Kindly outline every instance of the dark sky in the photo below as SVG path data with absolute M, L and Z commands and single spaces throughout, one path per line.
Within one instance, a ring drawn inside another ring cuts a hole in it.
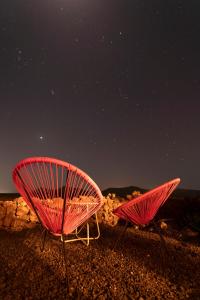
M 200 38 L 200 2 L 195 0 L 170 0 L 166 1 L 154 0 L 47 0 L 40 1 L 29 0 L 0 0 L 0 185 L 0 192 L 14 191 L 11 176 L 12 169 L 19 160 L 32 156 L 51 156 L 70 162 L 87 172 L 101 188 L 135 185 L 150 188 L 178 176 L 182 179 L 182 187 L 200 189 Z

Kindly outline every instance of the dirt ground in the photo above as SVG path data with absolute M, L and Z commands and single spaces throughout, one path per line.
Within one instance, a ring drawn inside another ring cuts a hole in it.
M 62 244 L 59 238 L 49 236 L 46 242 L 44 251 L 40 252 L 41 229 L 38 224 L 35 228 L 18 232 L 0 230 L 0 299 L 6 300 L 13 299 L 125 299 L 200 299 L 200 244 L 198 240 L 183 241 L 178 233 L 173 233 L 171 238 L 166 236 L 167 252 L 161 246 L 160 237 L 155 233 L 128 228 L 124 238 L 116 248 L 112 250 L 114 244 L 122 229 L 122 225 L 114 228 L 101 226 L 101 239 L 91 241 L 88 247 L 81 242 L 65 243 L 69 289 L 68 290 L 62 251 Z

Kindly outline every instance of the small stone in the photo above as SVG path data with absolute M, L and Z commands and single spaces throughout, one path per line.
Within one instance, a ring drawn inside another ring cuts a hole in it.
M 160 227 L 162 230 L 166 230 L 168 228 L 167 224 L 163 221 L 160 223 Z

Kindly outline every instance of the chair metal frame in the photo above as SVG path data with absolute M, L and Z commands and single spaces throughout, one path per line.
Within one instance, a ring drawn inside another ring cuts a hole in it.
M 99 239 L 100 235 L 100 230 L 98 220 L 97 213 L 95 213 L 95 220 L 97 231 L 97 235 L 92 237 L 90 237 L 90 226 L 88 222 L 87 223 L 82 225 L 80 228 L 76 228 L 74 232 L 68 235 L 75 235 L 76 237 L 77 238 L 71 239 L 65 239 L 64 242 L 67 243 L 77 241 L 81 241 L 88 246 L 90 241 L 90 240 L 94 240 Z M 85 225 L 87 228 L 87 235 L 88 236 L 84 237 L 79 236 L 79 235 L 84 227 Z M 61 237 L 61 242 L 62 240 L 62 235 Z
M 84 243 L 85 245 L 89 246 L 90 240 L 95 240 L 99 239 L 100 235 L 100 230 L 98 220 L 97 213 L 95 213 L 95 217 L 97 232 L 96 236 L 90 236 L 90 225 L 88 221 L 87 223 L 82 225 L 80 228 L 76 228 L 74 232 L 68 234 L 68 236 L 76 236 L 76 238 L 68 238 L 67 240 L 66 236 L 60 235 L 61 242 L 67 243 L 80 241 Z M 42 242 L 41 251 L 43 251 L 46 239 L 46 234 L 47 236 L 48 231 L 44 228 L 42 235 L 44 235 Z M 87 227 L 86 237 L 80 236 L 79 235 L 85 226 Z

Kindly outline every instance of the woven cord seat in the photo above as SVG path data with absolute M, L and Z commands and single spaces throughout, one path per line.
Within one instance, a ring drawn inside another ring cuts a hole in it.
M 113 213 L 122 219 L 126 220 L 126 224 L 122 233 L 117 240 L 114 246 L 115 247 L 125 232 L 129 221 L 134 224 L 143 226 L 148 224 L 152 221 L 156 214 L 158 210 L 166 201 L 175 189 L 180 182 L 180 178 L 176 178 L 157 187 L 131 200 L 126 203 L 121 205 L 114 210 Z M 162 241 L 163 241 L 163 237 L 160 235 Z M 160 230 L 159 233 L 160 234 Z
M 35 212 L 42 225 L 50 232 L 55 235 L 67 235 L 75 230 L 94 214 L 95 214 L 102 204 L 102 194 L 95 182 L 85 173 L 76 167 L 68 163 L 55 159 L 44 157 L 33 157 L 22 161 L 16 166 L 13 172 L 13 180 L 17 189 L 27 203 Z

